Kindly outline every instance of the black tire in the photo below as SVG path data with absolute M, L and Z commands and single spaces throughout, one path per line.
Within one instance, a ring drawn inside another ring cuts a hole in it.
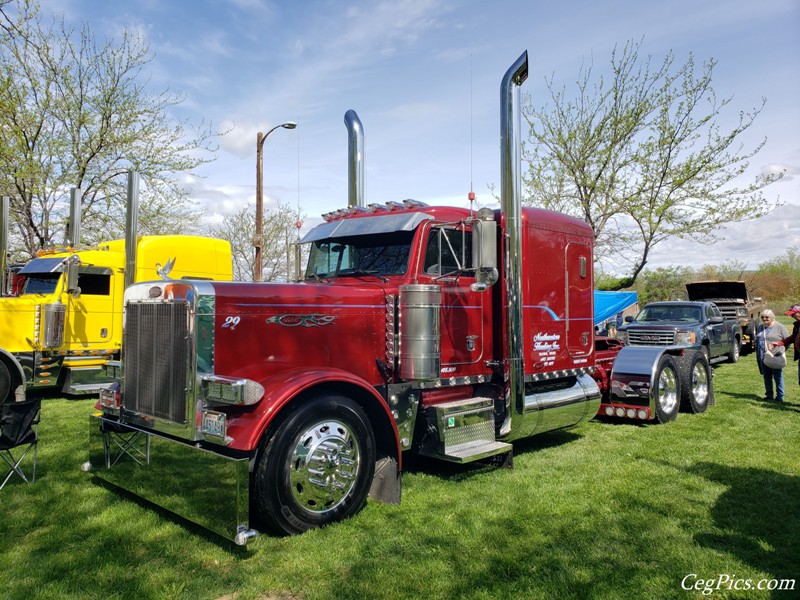
M 673 357 L 669 355 L 663 355 L 659 361 L 651 391 L 655 400 L 655 417 L 658 422 L 663 424 L 672 421 L 677 417 L 680 406 L 680 378 L 677 365 Z
M 2 360 L 0 360 L 0 405 L 9 400 L 13 394 L 13 379 L 6 363 Z
M 733 363 L 737 363 L 740 357 L 741 348 L 740 339 L 735 337 L 731 348 L 727 355 L 728 362 Z
M 693 413 L 701 413 L 706 411 L 713 398 L 712 370 L 704 354 L 697 351 L 689 351 L 679 361 L 681 392 L 681 408 Z
M 708 345 L 705 344 L 701 345 L 700 350 L 704 355 L 709 363 L 710 364 L 711 355 L 710 350 Z
M 374 434 L 370 423 L 362 408 L 352 400 L 342 396 L 330 395 L 318 397 L 302 403 L 286 418 L 262 448 L 254 476 L 254 505 L 258 517 L 264 526 L 278 535 L 299 533 L 353 516 L 363 508 L 373 479 L 376 453 Z

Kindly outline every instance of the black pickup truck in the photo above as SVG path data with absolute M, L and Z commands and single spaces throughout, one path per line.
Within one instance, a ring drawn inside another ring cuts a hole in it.
M 711 363 L 727 360 L 734 363 L 739 360 L 742 336 L 739 322 L 735 319 L 725 319 L 716 305 L 711 302 L 699 302 L 675 301 L 647 304 L 636 317 L 627 317 L 625 324 L 618 329 L 618 336 L 625 344 L 633 346 L 682 346 L 699 349 L 705 354 Z

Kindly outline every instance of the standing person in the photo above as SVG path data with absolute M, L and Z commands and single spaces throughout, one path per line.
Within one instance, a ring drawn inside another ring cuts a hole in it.
M 761 312 L 762 324 L 757 328 L 756 341 L 756 354 L 758 367 L 763 376 L 766 395 L 765 399 L 769 401 L 774 399 L 780 402 L 784 402 L 784 385 L 783 368 L 768 367 L 763 361 L 766 349 L 774 347 L 776 343 L 789 336 L 789 332 L 784 325 L 776 321 L 774 312 L 768 308 Z M 775 390 L 775 395 L 773 398 L 773 382 Z
M 772 349 L 776 346 L 782 346 L 786 347 L 790 344 L 794 344 L 794 361 L 800 360 L 800 304 L 793 304 L 785 313 L 786 315 L 791 316 L 794 320 L 792 333 L 786 337 L 779 341 L 769 344 L 769 348 Z M 798 363 L 798 383 L 800 383 L 800 363 Z

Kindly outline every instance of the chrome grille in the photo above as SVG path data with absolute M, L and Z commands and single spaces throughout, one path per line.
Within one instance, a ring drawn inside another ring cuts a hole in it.
M 123 338 L 124 383 L 123 408 L 128 411 L 181 424 L 186 423 L 188 357 L 190 348 L 188 305 L 182 302 L 161 302 L 157 303 L 141 302 L 128 304 L 126 308 L 126 323 Z
M 733 305 L 733 306 L 717 305 L 722 315 L 726 320 L 730 320 L 737 319 L 737 306 Z
M 675 344 L 675 335 L 673 331 L 651 330 L 628 330 L 628 344 L 642 346 L 670 346 Z

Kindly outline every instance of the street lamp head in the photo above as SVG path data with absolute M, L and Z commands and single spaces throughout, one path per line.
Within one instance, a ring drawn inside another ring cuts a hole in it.
M 287 129 L 294 129 L 297 127 L 297 123 L 293 122 L 287 122 L 283 124 L 280 126 Z

